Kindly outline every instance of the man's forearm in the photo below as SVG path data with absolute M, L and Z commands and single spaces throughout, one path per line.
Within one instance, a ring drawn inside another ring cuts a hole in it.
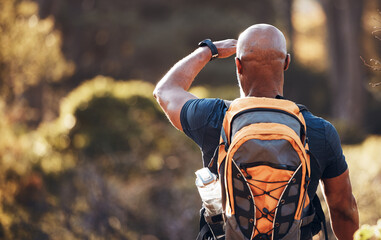
M 353 239 L 353 235 L 355 232 L 359 227 L 359 218 L 357 206 L 357 205 L 355 200 L 353 196 L 351 203 L 351 206 L 349 206 L 345 209 L 341 210 L 334 210 L 330 211 L 333 230 L 336 236 L 339 240 L 344 239 Z
M 353 235 L 355 231 L 359 228 L 359 218 L 357 206 L 356 201 L 352 193 L 352 189 L 349 176 L 349 171 L 348 168 L 345 172 L 338 176 L 333 178 L 323 179 L 324 187 L 324 191 L 329 208 L 333 231 L 339 240 L 353 239 Z
M 189 89 L 194 79 L 197 75 L 205 66 L 209 61 L 211 57 L 211 53 L 209 49 L 204 47 L 205 48 L 199 48 L 175 64 L 160 81 L 157 85 L 154 94 L 156 95 L 160 93 L 160 91 L 164 91 L 169 88 L 180 88 L 186 91 Z
M 207 47 L 199 47 L 193 52 L 175 64 L 159 82 L 156 87 L 154 94 L 156 98 L 163 91 L 174 88 L 178 90 L 181 89 L 187 91 L 190 87 L 193 81 L 197 75 L 205 66 L 210 60 L 212 56 L 211 50 Z M 229 39 L 220 41 L 213 42 L 218 50 L 218 58 L 226 58 L 234 54 L 236 50 L 236 44 L 237 40 L 233 39 Z

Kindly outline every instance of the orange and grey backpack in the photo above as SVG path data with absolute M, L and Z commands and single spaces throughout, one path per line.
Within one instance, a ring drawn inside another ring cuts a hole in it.
M 310 202 L 307 192 L 310 180 L 310 156 L 308 152 L 308 142 L 306 136 L 306 124 L 298 106 L 289 100 L 251 97 L 237 99 L 232 102 L 225 115 L 218 152 L 218 168 L 219 176 L 222 186 L 222 201 L 224 212 L 225 228 L 225 239 L 229 240 L 244 239 L 252 240 L 267 239 L 300 239 L 300 229 L 304 211 Z

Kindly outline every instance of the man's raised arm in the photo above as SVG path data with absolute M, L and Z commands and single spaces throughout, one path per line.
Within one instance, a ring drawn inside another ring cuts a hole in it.
M 159 82 L 156 87 L 153 93 L 159 104 L 171 122 L 177 129 L 182 130 L 180 119 L 180 113 L 183 106 L 188 100 L 198 98 L 187 91 L 189 89 L 193 81 L 198 74 L 210 60 L 212 56 L 211 51 L 208 47 L 199 47 L 199 48 L 175 64 Z M 218 51 L 218 58 L 226 58 L 236 53 L 236 40 L 232 39 L 220 41 L 214 43 Z

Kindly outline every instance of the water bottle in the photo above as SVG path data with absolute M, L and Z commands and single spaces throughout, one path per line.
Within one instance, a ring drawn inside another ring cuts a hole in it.
M 211 172 L 206 166 L 205 168 L 200 169 L 195 172 L 196 176 L 196 182 L 195 182 L 202 200 L 205 211 L 204 216 L 207 222 L 211 222 L 211 217 L 222 213 L 221 190 L 221 186 L 216 175 Z

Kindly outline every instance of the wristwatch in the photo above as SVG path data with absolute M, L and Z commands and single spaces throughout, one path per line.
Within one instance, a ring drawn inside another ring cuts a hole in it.
M 210 51 L 211 49 L 212 56 L 210 60 L 210 61 L 218 57 L 219 54 L 218 53 L 217 47 L 215 46 L 211 40 L 212 39 L 206 39 L 202 41 L 198 44 L 199 47 L 203 47 L 205 46 L 209 47 Z

